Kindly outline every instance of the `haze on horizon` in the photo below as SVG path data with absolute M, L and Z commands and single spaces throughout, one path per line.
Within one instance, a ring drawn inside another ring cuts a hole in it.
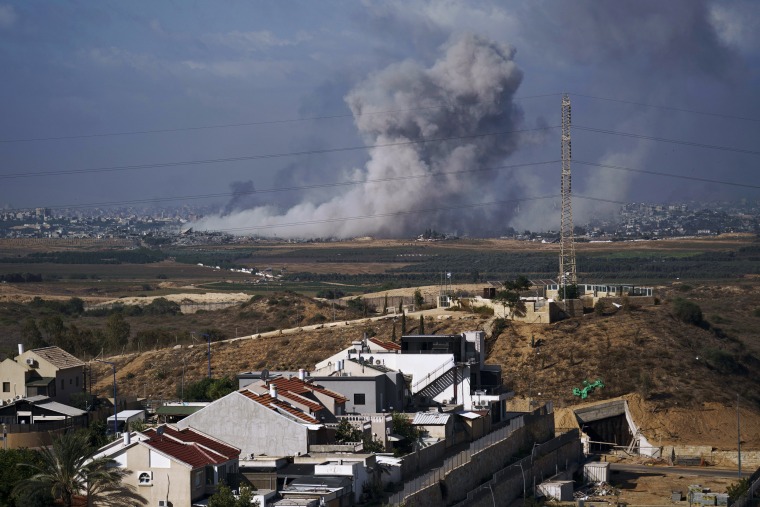
M 558 226 L 560 93 L 568 91 L 573 102 L 573 206 L 577 223 L 619 208 L 613 201 L 670 201 L 757 198 L 760 122 L 760 4 L 751 0 L 689 0 L 600 3 L 589 0 L 421 1 L 230 2 L 223 4 L 178 4 L 166 2 L 0 2 L 0 94 L 3 113 L 0 117 L 0 207 L 25 208 L 162 199 L 162 204 L 204 203 L 216 205 L 220 212 L 193 225 L 200 229 L 228 230 L 240 234 L 267 232 L 283 236 L 400 236 L 429 228 L 478 235 L 506 228 L 545 230 Z M 721 185 L 704 180 L 735 182 L 740 185 Z

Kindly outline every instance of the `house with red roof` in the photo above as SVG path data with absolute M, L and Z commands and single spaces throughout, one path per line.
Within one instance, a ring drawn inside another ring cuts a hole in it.
M 228 483 L 238 472 L 240 450 L 222 441 L 191 428 L 180 429 L 166 424 L 143 432 L 128 432 L 121 438 L 101 448 L 96 456 L 108 456 L 130 472 L 122 482 L 134 486 L 137 495 L 145 499 L 148 505 L 180 506 L 188 505 L 214 493 L 221 482 Z
M 178 422 L 178 428 L 192 428 L 229 443 L 240 449 L 244 458 L 252 455 L 289 456 L 309 453 L 309 446 L 329 443 L 330 435 L 324 425 L 323 414 L 328 414 L 323 405 L 319 405 L 305 394 L 299 394 L 288 391 L 287 396 L 281 396 L 276 383 L 270 382 L 267 390 L 245 388 L 223 397 Z
M 305 380 L 305 370 L 298 373 L 304 376 L 277 376 L 251 382 L 245 386 L 250 391 L 263 394 L 271 391 L 273 385 L 279 398 L 310 415 L 321 422 L 337 422 L 336 416 L 345 415 L 347 398 L 343 395 L 325 388 L 320 385 Z

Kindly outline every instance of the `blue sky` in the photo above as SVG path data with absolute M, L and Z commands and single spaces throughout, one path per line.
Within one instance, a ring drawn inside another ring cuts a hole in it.
M 760 130 L 759 41 L 760 3 L 750 0 L 705 1 L 697 0 L 603 2 L 547 0 L 499 1 L 405 1 L 9 2 L 0 0 L 0 178 L 0 205 L 13 208 L 166 198 L 166 205 L 209 201 L 169 201 L 172 197 L 289 187 L 296 190 L 213 200 L 225 214 L 204 224 L 221 230 L 282 224 L 281 235 L 405 235 L 427 226 L 476 234 L 511 224 L 518 228 L 555 228 L 559 218 L 552 199 L 505 203 L 515 198 L 555 195 L 559 188 L 559 164 L 502 169 L 482 178 L 466 171 L 556 160 L 559 156 L 559 138 L 558 125 L 561 92 L 571 93 L 573 110 L 573 158 L 579 161 L 756 185 L 757 153 L 712 149 L 588 131 L 583 127 L 755 151 Z M 706 200 L 758 196 L 754 189 L 577 164 L 573 166 L 575 194 L 624 201 Z M 295 153 L 309 154 L 206 164 L 7 178 L 12 175 Z M 462 139 L 440 148 L 329 151 L 403 139 L 416 142 L 444 131 Z M 577 198 L 574 203 L 578 222 L 616 206 Z M 108 136 L 104 134 L 252 123 L 266 124 Z M 505 132 L 502 145 L 463 138 L 490 132 Z M 345 181 L 360 182 L 353 187 L 313 187 Z M 588 96 L 671 107 L 660 109 Z M 377 218 L 347 222 L 329 220 L 360 216 Z M 393 179 L 395 187 L 362 180 Z M 404 182 L 398 177 L 422 172 L 422 177 Z M 674 109 L 720 113 L 725 116 L 694 114 Z M 321 223 L 294 226 L 316 217 Z

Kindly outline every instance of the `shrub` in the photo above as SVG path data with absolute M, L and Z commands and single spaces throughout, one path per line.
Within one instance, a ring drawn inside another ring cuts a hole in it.
M 153 300 L 149 305 L 145 306 L 143 310 L 146 315 L 176 315 L 181 313 L 181 309 L 178 303 L 170 301 L 162 297 L 160 297 Z
M 746 373 L 746 368 L 734 358 L 733 354 L 717 349 L 706 349 L 703 354 L 704 357 L 711 366 L 721 373 L 726 374 L 733 374 L 731 373 L 741 374 Z
M 329 319 L 322 314 L 318 313 L 313 316 L 309 321 L 311 323 L 317 324 L 326 322 Z
M 687 324 L 700 325 L 703 323 L 703 316 L 701 308 L 694 302 L 678 298 L 673 305 L 673 312 L 675 317 L 679 320 Z
M 502 318 L 496 318 L 493 323 L 492 332 L 492 338 L 496 338 L 506 329 L 507 325 L 507 320 Z

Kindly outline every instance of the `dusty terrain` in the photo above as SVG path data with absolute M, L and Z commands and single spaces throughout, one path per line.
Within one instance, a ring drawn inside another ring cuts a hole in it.
M 593 394 L 594 400 L 634 394 L 639 395 L 642 424 L 659 442 L 702 443 L 728 449 L 736 445 L 726 428 L 732 428 L 736 391 L 742 394 L 742 418 L 748 427 L 743 439 L 748 446 L 760 450 L 756 426 L 760 405 L 760 379 L 755 375 L 760 363 L 760 280 L 752 274 L 714 282 L 678 282 L 674 277 L 658 288 L 659 306 L 622 312 L 608 308 L 603 315 L 592 314 L 543 327 L 509 323 L 497 333 L 486 317 L 451 311 L 452 319 L 440 320 L 432 316 L 426 322 L 426 332 L 456 332 L 469 329 L 486 329 L 490 362 L 502 365 L 505 383 L 519 396 L 553 400 L 558 408 L 578 403 L 571 390 L 587 379 L 603 378 L 606 386 Z M 392 334 L 393 321 L 358 323 L 331 329 L 332 308 L 289 297 L 289 305 L 258 303 L 190 316 L 128 317 L 134 339 L 137 332 L 154 329 L 176 336 L 211 327 L 220 329 L 226 337 L 255 334 L 259 327 L 288 328 L 324 322 L 323 329 L 211 345 L 214 375 L 233 375 L 243 370 L 306 368 L 368 332 L 388 340 Z M 63 300 L 80 296 L 88 305 L 106 301 L 137 302 L 158 296 L 200 300 L 220 297 L 201 285 L 211 282 L 244 281 L 245 276 L 167 260 L 149 264 L 89 265 L 5 263 L 4 272 L 31 272 L 61 277 L 34 284 L 0 284 L 0 302 L 25 303 L 37 296 Z M 356 262 L 323 256 L 318 250 L 347 249 L 370 252 L 383 247 L 409 247 L 433 257 L 437 249 L 462 251 L 462 257 L 473 251 L 555 253 L 558 245 L 506 240 L 467 240 L 427 244 L 400 240 L 374 240 L 311 244 L 269 244 L 255 251 L 263 263 L 293 272 L 305 269 L 320 273 L 336 272 L 377 274 L 406 264 L 364 261 L 358 253 Z M 186 382 L 202 378 L 206 372 L 205 344 L 197 343 L 192 348 L 162 349 L 119 357 L 119 387 L 127 394 L 173 397 L 182 377 L 182 358 L 186 365 Z M 725 236 L 625 243 L 577 243 L 577 253 L 608 253 L 614 258 L 633 250 L 685 254 L 709 251 L 733 251 L 754 243 L 751 237 Z M 81 250 L 126 246 L 93 242 L 71 243 L 41 240 L 20 244 L 0 241 L 0 252 L 12 257 L 20 251 Z M 676 298 L 686 298 L 701 305 L 705 320 L 703 327 L 684 324 L 673 317 L 672 305 Z M 102 329 L 106 318 L 83 316 L 65 322 L 81 328 Z M 382 291 L 366 297 L 411 297 L 417 287 L 412 284 L 407 288 Z M 213 247 L 223 252 L 251 252 L 251 245 Z M 453 289 L 480 294 L 483 285 L 455 285 Z M 428 301 L 438 294 L 439 287 L 420 287 Z M 408 315 L 408 333 L 415 333 L 419 315 Z M 106 393 L 108 380 L 103 369 L 96 387 Z M 16 328 L 23 319 L 10 314 L 5 319 Z M 240 293 L 249 289 L 230 285 L 229 290 Z M 350 318 L 338 310 L 337 320 Z M 137 347 L 157 347 L 143 341 Z M 260 289 L 268 300 L 273 293 Z
M 678 371 L 672 371 L 672 356 L 692 354 L 680 340 L 696 339 L 708 342 L 714 338 L 709 332 L 673 321 L 666 307 L 662 307 L 604 316 L 591 315 L 575 321 L 566 321 L 543 327 L 513 324 L 499 336 L 488 340 L 490 351 L 488 362 L 501 364 L 506 383 L 520 396 L 554 401 L 561 419 L 562 408 L 578 404 L 580 400 L 572 396 L 572 388 L 585 379 L 603 375 L 608 386 L 593 393 L 589 400 L 599 400 L 624 395 L 628 398 L 634 418 L 654 445 L 707 445 L 719 450 L 735 449 L 735 391 L 748 381 L 747 376 L 730 376 L 730 381 L 706 364 L 696 364 Z M 234 375 L 247 370 L 293 370 L 312 367 L 317 361 L 346 347 L 365 332 L 389 339 L 392 333 L 393 319 L 372 322 L 361 320 L 332 327 L 326 322 L 321 329 L 284 331 L 211 345 L 213 376 Z M 193 346 L 164 349 L 115 357 L 121 393 L 158 398 L 174 398 L 182 378 L 182 366 L 185 361 L 185 382 L 196 381 L 206 375 L 206 343 L 199 341 Z M 426 320 L 426 332 L 448 333 L 474 329 L 491 329 L 489 318 L 460 312 L 448 312 L 448 318 L 429 316 Z M 742 442 L 746 449 L 760 450 L 760 418 L 755 400 L 744 398 L 742 408 Z M 106 395 L 110 387 L 110 377 L 100 365 L 93 365 L 97 375 L 95 389 Z M 418 314 L 409 314 L 408 333 L 414 333 L 419 319 Z M 651 386 L 643 393 L 639 382 L 645 372 Z M 530 338 L 541 340 L 540 355 L 530 344 Z M 743 390 L 743 396 L 753 395 L 754 386 Z M 663 362 L 664 350 L 669 349 L 670 360 Z M 722 382 L 724 393 L 713 388 Z

